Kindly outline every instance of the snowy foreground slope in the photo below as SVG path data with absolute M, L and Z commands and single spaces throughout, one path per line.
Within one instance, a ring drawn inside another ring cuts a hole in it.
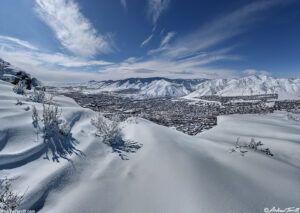
M 41 111 L 41 105 L 27 101 L 21 96 L 12 93 L 12 86 L 0 80 L 0 177 L 17 178 L 13 186 L 15 191 L 21 193 L 25 192 L 25 200 L 19 208 L 34 209 L 43 212 L 111 212 L 115 213 L 154 212 L 182 213 L 215 212 L 251 213 L 256 212 L 263 212 L 264 208 L 281 207 L 300 207 L 300 127 L 299 122 L 287 119 L 287 113 L 282 112 L 266 115 L 236 115 L 219 117 L 219 125 L 194 137 L 186 135 L 170 128 L 160 126 L 145 120 L 130 120 L 123 123 L 125 138 L 143 144 L 142 148 L 128 155 L 129 160 L 123 160 L 98 138 L 94 136 L 95 130 L 90 123 L 90 119 L 96 114 L 90 110 L 81 108 L 71 99 L 61 96 L 55 98 L 55 102 L 62 108 L 64 119 L 71 121 L 72 127 L 71 155 L 59 156 L 59 162 L 53 161 L 51 150 L 43 143 L 41 135 L 37 135 L 31 119 L 33 104 Z M 239 136 L 241 143 L 248 142 L 253 138 L 260 140 L 273 152 L 274 158 L 259 152 L 249 151 L 243 157 L 238 153 L 229 153 Z M 23 105 L 16 105 L 17 98 L 23 101 Z M 32 108 L 27 111 L 23 110 L 28 106 Z M 45 152 L 49 151 L 47 160 Z

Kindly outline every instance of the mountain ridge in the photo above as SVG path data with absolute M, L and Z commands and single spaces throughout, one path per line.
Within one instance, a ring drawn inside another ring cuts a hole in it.
M 114 92 L 118 92 L 126 90 L 136 90 L 133 92 L 135 96 L 150 97 L 173 96 L 177 97 L 194 98 L 208 95 L 231 96 L 243 96 L 269 94 L 278 94 L 280 99 L 300 99 L 300 79 L 290 78 L 278 78 L 262 75 L 254 75 L 240 78 L 214 79 L 170 79 L 161 77 L 147 78 L 131 78 L 119 80 L 99 81 L 91 81 L 79 85 L 85 87 L 84 91 L 87 93 L 94 93 L 106 91 Z
M 71 89 L 77 91 L 89 94 L 89 93 L 93 94 L 103 92 L 113 92 L 122 93 L 134 98 L 177 97 L 183 97 L 189 99 L 210 95 L 227 96 L 243 96 L 269 94 L 278 94 L 279 99 L 300 99 L 300 79 L 290 78 L 279 78 L 263 75 L 254 75 L 240 78 L 214 79 L 172 79 L 164 77 L 138 78 L 130 78 L 118 80 L 111 80 L 97 81 L 93 80 L 85 83 L 77 83 L 69 85 L 56 86 L 61 90 Z M 0 79 L 15 84 L 17 84 L 19 80 L 26 81 L 29 89 L 34 86 L 40 85 L 40 82 L 35 78 L 31 78 L 30 74 L 20 69 L 13 66 L 9 63 L 1 59 L 0 60 Z

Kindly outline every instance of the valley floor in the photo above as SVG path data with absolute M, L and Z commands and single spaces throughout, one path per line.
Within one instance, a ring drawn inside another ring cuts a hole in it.
M 67 154 L 57 153 L 44 143 L 42 136 L 32 124 L 32 105 L 35 105 L 40 114 L 42 108 L 41 104 L 30 102 L 23 96 L 13 94 L 11 84 L 0 81 L 0 177 L 16 178 L 13 184 L 13 191 L 25 194 L 25 198 L 19 209 L 33 209 L 42 212 L 62 212 L 66 213 L 83 212 L 119 213 L 148 212 L 189 213 L 208 212 L 217 213 L 221 212 L 244 213 L 264 212 L 264 208 L 278 207 L 282 209 L 290 207 L 300 207 L 300 122 L 289 118 L 287 112 L 279 112 L 263 115 L 234 115 L 218 117 L 218 126 L 195 136 L 189 136 L 170 128 L 164 127 L 142 119 L 130 119 L 122 123 L 125 139 L 142 144 L 142 148 L 133 153 L 126 153 L 128 160 L 123 160 L 98 138 L 90 121 L 95 115 L 93 111 L 79 107 L 71 98 L 60 96 L 54 99 L 62 111 L 63 118 L 71 122 L 72 136 L 69 142 Z M 246 149 L 247 153 L 229 152 L 235 147 L 238 137 L 240 144 L 249 143 L 252 138 L 263 143 L 265 148 L 270 148 L 274 156 L 269 156 L 262 152 Z M 24 105 L 16 105 L 16 98 L 22 101 Z M 29 110 L 24 110 L 29 105 Z

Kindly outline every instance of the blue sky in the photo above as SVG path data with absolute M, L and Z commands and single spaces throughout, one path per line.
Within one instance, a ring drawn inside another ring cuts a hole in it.
M 277 77 L 300 77 L 300 0 L 261 0 L 257 1 L 241 0 L 232 1 L 208 0 L 76 0 L 2 0 L 0 10 L 0 57 L 46 81 L 80 81 L 110 79 L 118 79 L 130 77 L 144 77 L 161 76 L 173 78 L 223 78 L 236 77 L 255 74 L 265 74 Z

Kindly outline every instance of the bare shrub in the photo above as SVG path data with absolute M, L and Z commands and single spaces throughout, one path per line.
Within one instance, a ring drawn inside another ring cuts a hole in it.
M 35 106 L 32 106 L 32 118 L 33 122 L 32 122 L 35 128 L 36 127 L 38 126 L 39 119 L 40 120 L 37 110 Z
M 294 109 L 290 110 L 287 114 L 287 116 L 288 120 L 299 121 L 300 121 L 300 108 L 296 107 Z
M 287 116 L 288 120 L 299 121 L 300 121 L 300 116 L 290 113 L 289 112 Z
M 53 104 L 53 102 L 54 94 L 51 94 L 47 93 L 43 90 L 37 90 L 35 87 L 33 93 L 29 96 L 28 100 L 31 101 L 38 103 L 49 104 Z
M 20 80 L 13 88 L 13 91 L 17 94 L 24 95 L 26 90 L 26 86 L 25 82 Z
M 70 123 L 66 121 L 64 121 L 61 117 L 62 110 L 58 108 L 59 107 L 49 103 L 50 104 L 43 104 L 43 113 L 41 119 L 39 116 L 35 107 L 34 106 L 32 118 L 34 123 L 35 122 L 42 121 L 43 125 L 43 130 L 45 137 L 51 136 L 52 135 L 59 134 L 64 136 L 68 136 L 70 134 L 71 130 Z
M 251 141 L 248 143 L 240 144 L 239 141 L 240 137 L 239 139 L 238 137 L 234 148 L 231 148 L 229 152 L 239 152 L 243 157 L 249 150 L 258 151 L 264 153 L 267 155 L 271 156 L 275 156 L 274 155 L 269 148 L 262 148 L 262 147 L 264 144 L 260 141 L 256 142 L 254 138 L 251 138 Z
M 49 159 L 49 151 L 52 155 L 52 160 L 58 162 L 59 162 L 59 158 L 64 158 L 62 159 L 70 160 L 68 156 L 74 153 L 77 155 L 84 155 L 81 151 L 76 149 L 74 145 L 78 142 L 72 137 L 71 130 L 71 126 L 69 122 L 63 120 L 61 117 L 62 110 L 56 106 L 52 104 L 47 104 L 43 103 L 43 111 L 41 116 L 39 116 L 35 108 L 33 111 L 33 116 L 32 114 L 33 124 L 35 128 L 39 127 L 39 122 L 41 122 L 42 129 L 43 135 L 43 140 L 47 148 L 46 153 L 45 159 Z
M 6 212 L 12 212 L 20 205 L 24 198 L 24 194 L 20 195 L 12 191 L 12 183 L 13 179 L 8 179 L 7 177 L 3 179 L 0 179 L 0 210 Z
M 92 125 L 94 125 L 95 126 L 97 130 L 96 135 L 101 137 L 103 138 L 103 142 L 109 145 L 114 146 L 123 146 L 125 142 L 124 141 L 122 138 L 123 136 L 122 132 L 122 128 L 120 127 L 120 123 L 118 117 L 114 116 L 111 121 L 106 121 L 104 117 L 99 113 L 95 118 L 91 120 Z
M 66 136 L 70 135 L 71 131 L 71 127 L 69 122 L 65 122 L 61 124 L 59 128 L 59 133 L 64 136 Z
M 46 99 L 46 95 L 44 91 L 43 90 L 39 90 L 35 89 L 34 90 L 31 96 L 30 97 L 31 100 L 38 103 L 44 103 Z
M 54 133 L 58 133 L 60 129 L 59 126 L 61 122 L 60 115 L 61 117 L 61 110 L 58 109 L 58 106 L 57 106 L 50 104 L 43 104 L 43 113 L 41 121 L 43 122 L 43 129 L 45 136 L 48 136 Z

